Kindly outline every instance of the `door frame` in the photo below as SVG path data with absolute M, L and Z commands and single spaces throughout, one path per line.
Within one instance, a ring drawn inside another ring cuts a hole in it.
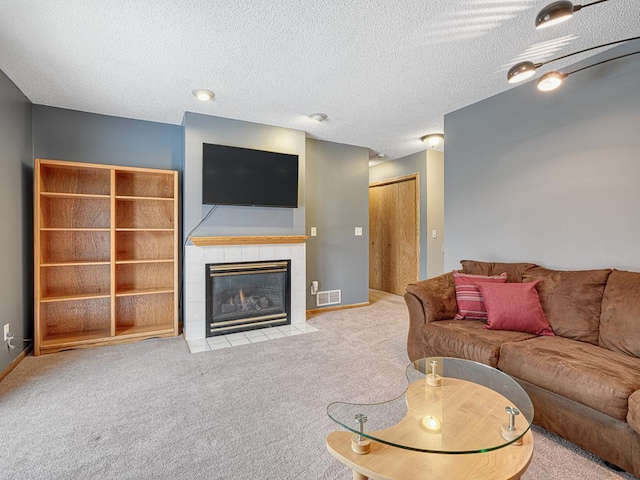
M 371 188 L 408 181 L 415 180 L 416 187 L 415 191 L 416 219 L 415 217 L 416 227 L 416 259 L 417 275 L 416 282 L 420 280 L 420 260 L 421 256 L 420 233 L 420 176 L 418 171 L 414 173 L 408 174 L 387 179 L 375 182 L 369 184 L 369 192 Z M 369 251 L 369 259 L 371 254 Z

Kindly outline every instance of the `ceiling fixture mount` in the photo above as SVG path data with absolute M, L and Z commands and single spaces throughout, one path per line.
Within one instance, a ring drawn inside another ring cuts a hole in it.
M 573 16 L 573 13 L 578 11 L 585 7 L 592 6 L 609 0 L 599 0 L 583 5 L 574 5 L 571 1 L 565 0 L 560 1 L 556 1 L 546 6 L 537 15 L 535 21 L 535 27 L 538 29 L 547 28 L 558 24 L 568 20 Z
M 312 113 L 314 114 L 310 114 L 309 117 L 310 118 L 319 122 L 323 122 L 324 121 L 328 118 L 326 114 L 322 113 Z
M 427 146 L 432 148 L 437 146 L 444 142 L 444 135 L 439 133 L 434 133 L 432 134 L 428 134 L 420 138 L 421 141 L 427 145 Z
M 205 89 L 195 89 L 191 92 L 197 99 L 204 102 L 212 100 L 215 96 L 215 95 L 212 91 Z

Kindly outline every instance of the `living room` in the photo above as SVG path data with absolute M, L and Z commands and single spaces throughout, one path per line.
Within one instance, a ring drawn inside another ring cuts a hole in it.
M 640 104 L 640 58 L 632 55 L 570 76 L 560 90 L 543 96 L 532 82 L 478 99 L 445 113 L 444 208 L 446 243 L 442 273 L 459 268 L 461 259 L 534 262 L 545 267 L 570 270 L 605 268 L 640 271 L 640 260 L 634 255 L 637 243 L 638 167 Z M 59 106 L 30 100 L 29 87 L 7 73 L 19 60 L 4 58 L 0 78 L 0 125 L 2 168 L 3 265 L 2 316 L 16 338 L 33 338 L 33 158 L 47 158 L 102 164 L 177 170 L 181 174 L 182 233 L 185 237 L 210 211 L 202 204 L 199 180 L 192 176 L 202 143 L 229 143 L 249 148 L 290 151 L 301 158 L 300 207 L 287 212 L 231 207 L 218 209 L 197 232 L 203 235 L 309 235 L 310 226 L 316 226 L 319 236 L 307 239 L 306 279 L 319 281 L 322 290 L 342 289 L 342 306 L 366 304 L 371 300 L 368 285 L 368 189 L 370 178 L 393 177 L 404 168 L 407 157 L 421 156 L 426 164 L 430 152 L 422 146 L 369 169 L 370 148 L 323 137 L 323 124 L 307 124 L 317 132 L 309 138 L 304 128 L 282 127 L 282 123 L 219 117 L 213 107 L 184 108 L 184 117 L 172 124 L 112 114 L 93 106 L 86 109 L 71 101 Z M 183 339 L 166 339 L 121 346 L 63 352 L 21 363 L 0 384 L 2 402 L 24 391 L 22 399 L 44 396 L 56 384 L 69 383 L 69 396 L 60 391 L 54 398 L 71 408 L 91 408 L 70 393 L 85 394 L 77 382 L 84 372 L 81 361 L 98 369 L 109 360 L 123 378 L 136 373 L 139 367 L 126 358 L 137 349 L 178 377 L 183 374 L 194 383 L 159 412 L 190 424 L 191 431 L 171 430 L 176 451 L 189 451 L 188 438 L 199 425 L 192 418 L 206 410 L 205 391 L 227 391 L 235 387 L 231 379 L 199 389 L 195 382 L 207 361 L 198 356 L 218 353 L 189 354 Z M 302 335 L 298 360 L 315 364 L 317 373 L 334 372 L 343 384 L 334 400 L 364 401 L 402 390 L 402 378 L 388 378 L 409 362 L 405 350 L 406 333 L 397 334 L 398 322 L 382 328 L 364 313 L 350 318 L 338 311 L 308 322 L 333 336 L 322 339 L 323 355 L 311 345 L 316 334 Z M 180 470 L 177 454 L 167 469 L 150 469 L 156 478 L 179 478 L 183 471 L 215 478 L 240 478 L 250 473 L 268 478 L 338 478 L 340 465 L 325 471 L 322 466 L 334 461 L 324 450 L 322 434 L 311 437 L 320 442 L 306 459 L 294 444 L 312 428 L 322 432 L 332 426 L 324 411 L 305 428 L 276 415 L 256 399 L 261 391 L 276 395 L 268 384 L 259 384 L 259 392 L 244 384 L 242 393 L 228 396 L 230 405 L 248 397 L 250 408 L 261 409 L 268 428 L 287 432 L 275 442 L 288 470 L 247 460 L 242 453 L 247 447 L 258 448 L 265 441 L 242 432 L 222 447 L 226 437 L 214 434 L 214 426 L 200 425 L 196 448 L 223 448 L 228 457 L 221 462 L 220 477 L 207 468 L 204 454 L 195 470 Z M 76 424 L 57 440 L 49 428 L 45 439 L 33 424 L 24 428 L 32 438 L 30 446 L 66 457 L 64 471 L 44 462 L 42 471 L 0 473 L 8 478 L 62 478 L 81 475 L 97 478 L 141 477 L 140 463 L 154 462 L 153 449 L 163 452 L 161 424 L 154 419 L 154 431 L 135 430 L 132 459 L 112 459 L 124 451 L 110 444 L 99 467 L 93 471 L 84 458 L 86 446 L 110 439 Z M 263 351 L 246 349 L 231 372 L 236 375 L 264 365 L 261 375 L 286 383 L 300 382 L 300 388 L 324 398 L 309 379 L 315 369 L 287 370 L 288 377 L 280 377 L 270 359 L 293 344 L 283 339 L 258 345 Z M 127 429 L 119 414 L 137 425 L 148 414 L 118 403 L 103 421 Z M 574 69 L 640 50 L 637 40 L 581 60 Z M 384 309 L 406 310 L 401 298 L 377 297 L 370 307 L 384 307 L 378 318 L 399 321 Z M 16 341 L 17 349 L 0 349 L 0 371 L 5 371 L 29 346 Z M 12 444 L 0 459 L 17 468 L 29 458 L 28 452 Z M 162 344 L 187 363 L 175 369 L 151 347 Z M 117 374 L 93 377 L 98 391 L 119 390 Z M 613 1 L 586 10 L 572 22 L 586 21 L 598 10 L 617 11 Z M 290 407 L 291 416 L 309 414 L 294 398 L 273 397 Z M 141 389 L 160 396 L 167 385 L 148 377 Z M 626 21 L 637 30 L 637 6 L 625 3 Z M 528 2 L 518 16 L 532 15 L 548 2 Z M 34 385 L 7 383 L 21 371 Z M 332 341 L 353 352 L 348 359 L 331 346 Z M 49 69 L 49 81 L 57 86 L 56 71 L 65 65 Z M 313 309 L 316 301 L 307 288 L 306 309 Z M 76 459 L 73 433 L 84 446 Z M 353 236 L 353 227 L 363 227 L 364 236 Z M 131 472 L 109 470 L 111 462 Z M 69 97 L 83 80 L 68 86 Z M 487 75 L 501 65 L 486 65 Z M 356 329 L 379 329 L 367 335 Z M 72 471 L 74 461 L 86 470 Z M 18 430 L 22 417 L 11 420 Z M 427 237 L 426 218 L 421 239 Z M 225 96 L 216 90 L 220 103 Z M 221 368 L 214 359 L 211 368 Z

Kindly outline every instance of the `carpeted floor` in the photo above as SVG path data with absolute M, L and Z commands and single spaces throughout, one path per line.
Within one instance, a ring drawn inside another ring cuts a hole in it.
M 372 291 L 372 306 L 319 314 L 308 321 L 318 332 L 191 355 L 183 338 L 155 339 L 132 344 L 71 351 L 25 359 L 0 385 L 0 479 L 205 479 L 332 480 L 351 478 L 350 471 L 327 453 L 324 441 L 328 433 L 339 428 L 326 415 L 326 406 L 333 401 L 371 402 L 388 399 L 405 389 L 404 370 L 408 362 L 405 345 L 408 317 L 402 297 Z M 601 461 L 553 435 L 534 428 L 535 454 L 524 480 L 570 479 L 591 480 L 634 478 L 608 469 Z

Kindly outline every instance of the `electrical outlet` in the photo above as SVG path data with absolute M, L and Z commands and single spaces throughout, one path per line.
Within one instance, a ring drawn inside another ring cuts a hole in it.
M 10 326 L 8 323 L 4 325 L 3 341 L 5 342 L 7 341 L 10 330 Z

